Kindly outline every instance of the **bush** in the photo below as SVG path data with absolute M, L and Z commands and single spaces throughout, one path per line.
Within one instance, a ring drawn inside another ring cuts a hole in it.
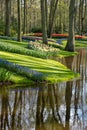
M 40 28 L 35 28 L 35 27 L 31 29 L 31 32 L 35 33 L 39 32 L 40 34 L 42 31 L 42 29 Z
M 12 29 L 11 30 L 11 36 L 15 36 L 17 34 L 16 30 Z
M 0 21 L 0 35 L 4 35 L 5 25 L 3 21 L 1 19 Z

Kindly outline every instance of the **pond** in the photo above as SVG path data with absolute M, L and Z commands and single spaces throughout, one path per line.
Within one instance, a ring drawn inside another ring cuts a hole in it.
M 81 75 L 80 79 L 75 79 L 71 81 L 58 83 L 54 84 L 44 84 L 33 87 L 34 86 L 29 87 L 27 86 L 23 88 L 22 86 L 16 89 L 6 89 L 6 85 L 5 87 L 0 87 L 0 130 L 87 130 L 87 50 L 83 48 L 84 49 L 79 50 L 78 49 L 79 53 L 77 56 L 66 58 L 64 58 L 60 61 L 75 72 L 79 72 Z

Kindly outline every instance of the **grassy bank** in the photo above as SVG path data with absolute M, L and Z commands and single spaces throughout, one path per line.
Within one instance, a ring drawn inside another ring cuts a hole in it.
M 72 79 L 78 75 L 79 74 L 76 74 L 66 67 L 57 61 L 56 61 L 49 59 L 52 56 L 60 57 L 65 56 L 75 55 L 75 53 L 72 53 L 63 51 L 63 45 L 59 45 L 52 42 L 49 42 L 49 45 L 44 47 L 44 46 L 41 45 L 41 40 L 40 43 L 38 43 L 35 42 L 35 45 L 38 44 L 38 46 L 36 49 L 34 45 L 33 47 L 35 48 L 29 48 L 29 45 L 31 45 L 31 43 L 25 42 L 20 42 L 22 43 L 17 42 L 18 41 L 0 39 L 0 66 L 3 70 L 3 71 L 7 70 L 5 71 L 9 74 L 7 75 L 6 73 L 4 77 L 7 77 L 2 81 L 11 81 L 15 83 L 29 83 L 31 84 L 35 82 L 48 82 L 52 83 L 62 81 L 68 80 Z M 43 46 L 45 49 L 43 52 Z

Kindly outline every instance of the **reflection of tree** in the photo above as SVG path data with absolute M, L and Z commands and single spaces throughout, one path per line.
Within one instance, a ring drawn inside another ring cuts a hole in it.
M 15 93 L 14 104 L 13 109 L 11 109 L 11 107 L 9 103 L 9 99 L 10 101 L 9 97 L 9 93 L 6 91 L 3 92 L 5 93 L 1 95 L 1 111 L 0 109 L 1 113 L 1 123 L 0 130 L 4 130 L 2 129 L 6 130 L 8 127 L 9 130 L 12 129 L 10 130 L 15 130 L 16 127 L 20 127 L 21 129 L 21 115 L 22 101 L 22 93 L 21 91 L 18 96 L 18 92 Z M 17 116 L 18 120 L 16 123 L 16 121 L 17 111 L 18 113 L 18 118 Z M 9 117 L 11 117 L 11 121 L 10 118 Z M 19 122 L 18 123 L 17 125 L 17 122 Z M 19 108 L 19 112 L 18 110 Z
M 63 122 L 62 115 L 59 111 L 60 111 L 59 96 L 59 91 L 58 91 L 60 86 L 56 85 L 48 85 L 47 88 L 48 88 L 47 92 L 47 96 L 43 94 L 45 92 L 43 92 L 40 94 L 38 94 L 38 97 L 39 101 L 37 105 L 38 106 L 37 109 L 42 108 L 42 109 L 44 111 L 39 111 L 38 109 L 37 114 L 37 115 L 41 115 L 39 117 L 44 119 L 43 113 L 47 106 L 51 106 L 50 107 L 49 109 L 50 109 L 52 114 L 51 115 L 51 119 L 52 123 L 55 122 L 59 123 L 58 124 L 57 127 L 60 123 L 62 127 L 61 129 L 64 129 L 69 130 L 70 126 L 70 122 L 72 111 L 71 104 L 72 106 L 73 108 L 74 106 L 73 120 L 77 119 L 77 124 L 79 120 L 80 122 L 81 120 L 78 114 L 78 106 L 81 94 L 81 92 L 80 94 L 82 88 L 80 88 L 80 80 L 76 80 L 74 81 L 70 81 L 66 82 L 65 97 L 66 107 L 65 124 L 65 129 L 63 126 L 64 120 Z M 79 71 L 83 72 L 83 68 L 80 68 L 80 65 L 84 62 L 81 62 L 85 60 L 81 60 L 81 56 L 83 55 L 82 51 L 80 54 L 74 57 L 73 56 L 71 57 L 65 58 L 65 60 L 64 61 L 66 66 L 72 70 L 76 72 L 81 72 Z M 47 100 L 46 98 L 48 104 L 47 105 L 45 101 L 44 103 L 43 97 L 44 98 L 47 97 Z M 49 119 L 50 115 L 49 116 L 49 111 L 48 112 L 48 117 L 47 121 Z M 45 124 L 45 121 L 44 123 L 42 119 L 42 124 Z M 71 92 L 74 91 L 74 94 Z M 75 104 L 72 105 L 72 103 L 73 103 Z M 38 122 L 39 121 L 37 117 Z M 41 90 L 43 91 L 45 90 Z M 43 108 L 41 107 L 45 107 Z M 38 125 L 40 125 L 39 123 Z M 43 104 L 45 105 L 42 105 Z M 41 127 L 42 129 L 42 126 Z M 54 127 L 55 129 L 55 126 Z
M 83 111 L 81 112 L 84 113 L 83 110 L 83 94 L 84 80 L 86 76 L 84 76 L 86 71 L 86 61 L 85 63 L 86 59 L 86 54 L 84 49 L 80 49 L 82 50 L 79 50 L 79 54 L 72 59 L 72 57 L 68 58 L 65 59 L 67 67 L 75 71 L 75 72 L 79 72 L 81 75 L 81 79 L 75 80 L 77 81 L 67 82 L 66 87 L 66 93 L 65 97 L 66 101 L 66 126 L 68 130 L 69 128 L 69 121 L 71 117 L 70 116 L 70 108 L 71 102 L 70 104 L 71 100 L 71 94 L 73 96 L 73 103 L 74 103 L 73 106 L 74 104 L 73 108 L 74 106 L 73 121 L 73 127 L 76 123 L 78 128 L 80 124 L 81 126 L 82 119 L 81 121 L 81 117 L 80 117 L 78 112 L 79 104 L 81 101 L 80 107 L 82 108 L 79 108 Z M 74 93 L 73 95 L 72 94 L 72 90 Z
M 58 91 L 58 86 L 56 85 L 48 85 L 46 89 L 42 89 L 42 91 L 38 91 L 37 107 L 36 116 L 36 130 L 42 130 L 42 129 L 46 130 L 51 129 L 49 130 L 53 129 L 57 129 L 61 128 L 61 130 L 63 129 L 63 126 L 61 117 L 59 113 L 59 103 L 58 105 L 59 101 L 58 103 L 59 98 Z M 46 122 L 50 122 L 49 129 L 48 126 L 46 123 Z M 52 127 L 51 125 L 52 123 Z
M 72 81 L 68 81 L 70 82 L 66 82 L 66 88 L 65 95 L 66 109 L 66 113 L 65 122 L 65 126 L 66 130 L 69 130 L 70 121 L 70 117 L 71 105 L 72 91 L 72 84 L 73 86 Z M 73 69 L 73 67 L 74 57 L 69 57 L 67 58 L 66 56 L 65 61 L 66 61 L 66 65 L 69 69 Z
M 66 120 L 65 125 L 66 123 L 65 127 L 68 129 L 66 130 L 69 130 L 69 126 L 70 118 L 70 113 L 71 107 L 70 108 L 71 104 L 72 90 L 72 82 L 68 81 L 70 82 L 67 82 L 65 95 L 66 107 Z
M 16 129 L 14 128 L 15 124 L 15 118 L 18 105 L 17 98 L 18 100 L 18 93 L 16 91 L 15 96 L 14 105 L 12 115 L 12 127 L 11 125 L 12 129 L 12 130 Z
M 0 89 L 0 130 L 16 130 L 16 129 L 18 130 L 27 129 L 29 128 L 29 124 L 33 125 L 32 124 L 31 122 L 30 124 L 31 120 L 31 114 L 33 118 L 34 116 L 34 120 L 35 120 L 35 116 L 33 114 L 35 114 L 35 110 L 34 112 L 33 109 L 35 109 L 35 107 L 33 108 L 32 106 L 34 102 L 36 102 L 35 97 L 37 95 L 37 92 L 34 92 L 36 93 L 32 94 L 31 91 L 21 91 L 23 90 L 18 91 L 14 91 L 14 93 L 9 91 L 4 91 L 2 88 L 2 92 L 0 87 Z M 30 109 L 30 107 L 32 107 L 32 110 L 33 111 L 29 111 Z M 33 98 L 30 98 L 33 96 L 34 98 L 34 101 Z M 31 99 L 30 103 L 29 100 L 29 99 Z M 36 95 L 34 97 L 34 94 Z M 30 123 L 27 123 L 28 122 Z
M 22 92 L 18 93 L 19 92 L 15 92 L 15 96 L 14 100 L 15 98 L 14 103 L 12 114 L 12 127 L 11 125 L 12 129 L 13 130 L 15 130 L 15 126 L 18 125 L 16 126 L 22 128 L 21 123 L 21 117 L 22 103 Z M 19 121 L 15 122 L 15 119 L 17 115 L 17 110 L 18 112 L 18 120 Z M 18 123 L 18 124 L 15 123 L 19 122 Z M 19 108 L 19 112 L 18 110 Z
M 10 125 L 9 127 L 8 113 L 8 111 L 9 107 L 8 109 L 9 103 L 8 105 L 9 101 L 8 94 L 6 91 L 4 95 L 3 93 L 2 99 L 1 103 L 2 101 L 1 114 L 1 130 L 4 129 L 6 129 L 7 126 L 9 129 Z
M 44 94 L 44 90 L 40 91 L 40 89 L 38 93 L 37 104 L 36 117 L 36 130 L 41 130 L 42 129 L 46 130 L 43 122 L 44 122 L 43 118 L 44 114 L 44 110 L 46 103 L 46 98 Z

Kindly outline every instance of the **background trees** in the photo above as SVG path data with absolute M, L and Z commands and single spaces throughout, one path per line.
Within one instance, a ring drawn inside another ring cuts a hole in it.
M 45 2 L 45 7 L 46 5 L 45 11 L 47 12 L 42 12 L 42 13 L 46 13 L 46 22 L 48 37 L 51 37 L 51 33 L 68 33 L 68 29 L 69 21 L 68 16 L 69 18 L 69 10 L 70 0 L 44 0 Z M 20 0 L 21 8 L 21 29 L 22 35 L 24 32 L 24 34 L 32 32 L 42 32 L 41 20 L 41 3 L 40 5 L 41 0 Z M 18 33 L 18 15 L 17 0 L 0 0 L 0 33 L 1 35 L 14 36 Z M 76 16 L 75 19 L 75 32 L 76 34 L 80 34 L 82 35 L 86 33 L 87 31 L 86 22 L 87 24 L 87 15 L 86 17 L 87 9 L 86 11 L 87 4 L 87 0 L 79 0 L 75 1 Z

